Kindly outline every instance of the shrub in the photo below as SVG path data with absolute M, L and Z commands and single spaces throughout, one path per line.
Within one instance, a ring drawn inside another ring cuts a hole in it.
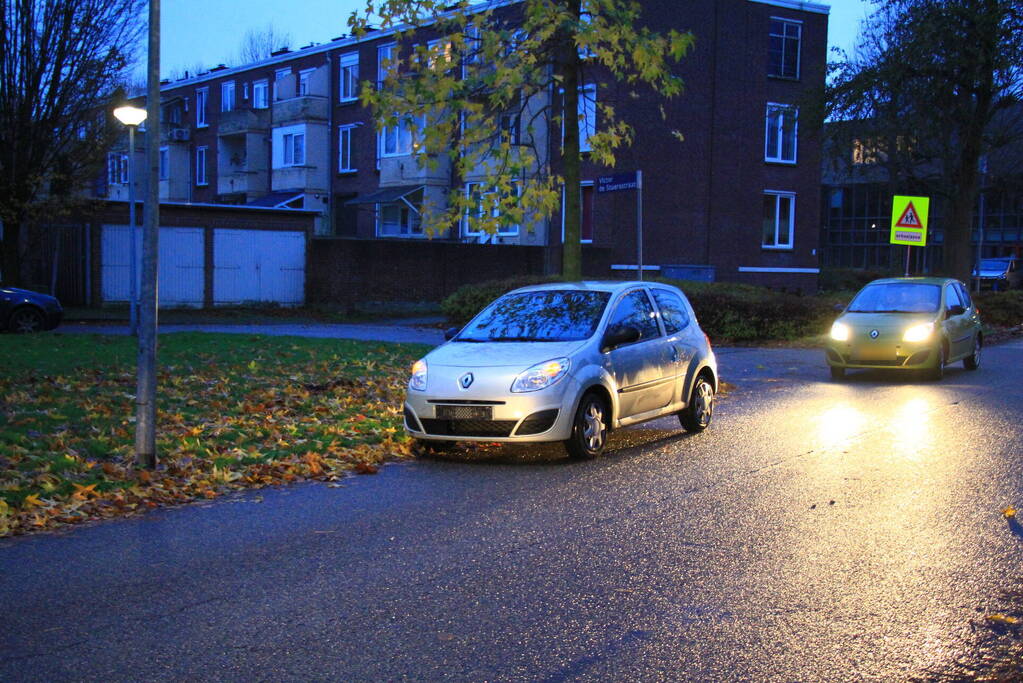
M 848 291 L 857 291 L 870 282 L 880 278 L 897 276 L 901 274 L 896 272 L 883 272 L 852 268 L 845 268 L 827 267 L 821 269 L 818 282 L 820 290 L 825 292 Z
M 540 276 L 519 276 L 502 280 L 488 281 L 463 286 L 450 295 L 441 302 L 441 310 L 453 325 L 463 325 L 495 299 L 512 290 L 522 287 L 550 282 L 557 282 L 560 278 Z
M 1023 324 L 1023 291 L 1019 290 L 996 292 L 987 291 L 978 293 L 972 295 L 981 313 L 981 318 L 984 324 L 1001 327 L 1015 327 Z

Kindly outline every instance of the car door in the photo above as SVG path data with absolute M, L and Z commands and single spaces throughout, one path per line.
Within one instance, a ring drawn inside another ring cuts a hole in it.
M 635 327 L 640 333 L 640 338 L 635 342 L 617 347 L 608 352 L 609 369 L 616 381 L 619 397 L 619 418 L 626 418 L 667 406 L 672 399 L 674 391 L 674 375 L 671 370 L 670 347 L 661 331 L 656 314 L 645 289 L 637 288 L 623 294 L 617 302 L 606 329 L 610 330 L 627 325 Z
M 972 340 L 972 327 L 970 323 L 970 312 L 960 296 L 958 289 L 954 283 L 948 283 L 945 288 L 945 313 L 946 317 L 943 323 L 946 338 L 949 343 L 949 359 L 957 358 L 966 353 Z M 952 315 L 954 306 L 964 310 L 957 314 Z
M 658 310 L 660 318 L 666 334 L 666 343 L 669 347 L 670 361 L 670 372 L 675 378 L 674 401 L 687 400 L 684 386 L 690 365 L 695 357 L 697 350 L 692 338 L 691 319 L 688 308 L 677 293 L 662 288 L 652 288 L 651 292 Z

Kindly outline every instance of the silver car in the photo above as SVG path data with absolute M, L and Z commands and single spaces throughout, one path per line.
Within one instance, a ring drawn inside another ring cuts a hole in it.
M 716 361 L 709 340 L 698 325 L 691 305 L 679 289 L 659 283 L 627 282 L 584 282 L 550 284 L 520 288 L 500 297 L 413 366 L 404 407 L 405 426 L 410 435 L 425 442 L 477 441 L 518 443 L 562 441 L 572 458 L 594 458 L 604 450 L 609 430 L 676 413 L 686 431 L 700 432 L 711 424 L 718 381 Z

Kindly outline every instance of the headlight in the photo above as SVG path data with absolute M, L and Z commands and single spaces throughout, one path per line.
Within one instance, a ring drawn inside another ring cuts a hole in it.
M 927 340 L 932 334 L 934 326 L 934 322 L 928 322 L 915 325 L 907 329 L 903 336 L 903 341 L 908 342 L 921 342 Z
M 568 358 L 559 358 L 535 365 L 517 376 L 511 388 L 511 392 L 529 392 L 543 389 L 554 384 L 566 374 L 571 366 Z
M 832 339 L 838 341 L 847 341 L 850 337 L 850 328 L 846 325 L 836 321 L 832 326 L 830 334 Z
M 420 359 L 413 364 L 411 377 L 409 383 L 409 388 L 418 391 L 425 391 L 427 384 L 427 376 L 428 370 L 426 360 Z

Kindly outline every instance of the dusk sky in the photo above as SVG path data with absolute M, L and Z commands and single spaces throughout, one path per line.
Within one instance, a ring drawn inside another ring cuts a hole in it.
M 240 0 L 175 0 L 162 5 L 162 70 L 165 75 L 172 71 L 191 70 L 198 62 L 208 68 L 223 63 L 233 66 L 238 64 L 237 54 L 244 35 L 248 29 L 258 29 L 272 24 L 279 33 L 290 34 L 292 50 L 307 45 L 311 42 L 323 43 L 348 32 L 347 19 L 353 10 L 365 8 L 361 0 Z M 852 48 L 861 20 L 869 10 L 869 0 L 835 0 L 821 3 L 831 5 L 829 21 L 829 47 Z

